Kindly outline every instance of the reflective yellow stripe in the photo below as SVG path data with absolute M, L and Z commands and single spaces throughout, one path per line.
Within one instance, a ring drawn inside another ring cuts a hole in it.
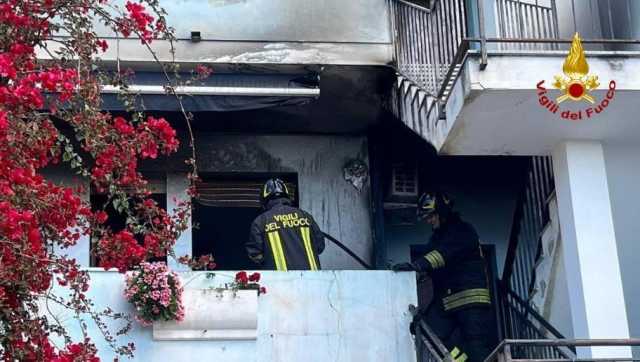
M 444 259 L 440 253 L 436 250 L 435 250 L 428 253 L 424 256 L 431 265 L 433 269 L 436 269 L 441 268 L 445 266 L 445 263 Z
M 438 261 L 439 267 L 444 267 L 445 265 L 445 260 L 441 253 L 439 251 L 435 250 L 430 253 L 435 257 L 435 259 Z
M 275 237 L 276 232 L 269 232 L 268 235 L 269 242 L 276 266 L 276 270 L 281 270 L 282 268 L 281 261 L 279 255 L 279 251 Z
M 450 354 L 452 358 L 455 362 L 465 362 L 468 358 L 469 357 L 465 354 L 467 353 L 461 353 L 461 352 L 458 347 L 454 347 L 451 351 Z
M 284 271 L 288 271 L 286 259 L 283 250 L 281 239 L 279 234 L 276 230 L 275 235 L 276 243 L 279 250 L 279 255 L 281 260 L 282 270 Z
M 311 243 L 310 230 L 308 227 L 301 227 L 301 232 L 306 252 L 309 264 L 311 270 L 317 270 L 317 265 L 315 259 L 315 257 Z
M 489 290 L 486 288 L 475 288 L 466 290 L 453 294 L 442 299 L 445 311 L 448 310 L 453 309 L 469 304 L 491 304 L 491 299 Z
M 460 351 L 458 347 L 454 347 L 451 351 L 450 354 L 452 358 L 457 358 L 460 353 Z
M 479 295 L 482 296 L 490 296 L 490 291 L 486 288 L 476 288 L 472 289 L 469 289 L 459 292 L 453 294 L 443 298 L 443 302 L 448 303 L 448 302 L 452 302 L 458 299 L 466 297 Z
M 424 256 L 430 264 L 433 269 L 437 269 L 438 267 L 438 263 L 433 256 L 434 255 L 428 254 Z
M 458 300 L 448 303 L 444 303 L 444 310 L 446 311 L 470 304 L 491 304 L 491 299 L 487 296 L 473 296 Z
M 287 271 L 287 265 L 285 257 L 283 252 L 281 240 L 278 232 L 276 231 L 268 233 L 268 237 L 276 265 L 276 269 L 280 271 Z
M 486 303 L 490 304 L 491 302 L 491 298 L 487 296 L 472 296 L 468 297 L 449 302 L 443 302 L 445 309 L 449 309 L 456 308 L 463 305 L 475 303 Z

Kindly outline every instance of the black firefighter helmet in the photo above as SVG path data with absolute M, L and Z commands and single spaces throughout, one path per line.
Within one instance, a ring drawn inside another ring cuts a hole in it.
M 266 181 L 262 189 L 260 197 L 262 204 L 265 205 L 268 201 L 276 198 L 285 197 L 290 199 L 291 197 L 285 182 L 277 178 L 273 178 Z
M 419 197 L 417 205 L 417 218 L 422 221 L 433 214 L 437 214 L 446 217 L 452 212 L 453 203 L 450 198 L 443 193 L 439 192 L 426 192 Z

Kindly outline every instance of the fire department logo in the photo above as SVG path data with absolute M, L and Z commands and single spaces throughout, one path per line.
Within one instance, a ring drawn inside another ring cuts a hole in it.
M 577 32 L 574 36 L 570 51 L 563 64 L 563 71 L 564 75 L 556 75 L 555 80 L 554 87 L 561 90 L 564 94 L 556 99 L 557 103 L 561 103 L 568 99 L 579 101 L 583 99 L 593 104 L 595 103 L 594 98 L 588 93 L 599 86 L 598 75 L 589 75 L 589 66 L 587 62 L 579 35 Z
M 554 76 L 553 87 L 561 91 L 561 95 L 555 98 L 555 101 L 547 95 L 548 91 L 544 86 L 544 80 L 540 81 L 537 85 L 539 103 L 550 112 L 556 114 L 560 113 L 561 118 L 573 120 L 581 120 L 584 118 L 590 118 L 596 114 L 602 113 L 614 97 L 616 84 L 613 80 L 609 82 L 609 88 L 604 99 L 598 102 L 590 92 L 598 88 L 600 84 L 597 75 L 589 74 L 589 66 L 585 55 L 580 36 L 577 32 L 573 38 L 572 44 L 569 53 L 565 59 L 562 68 L 563 74 Z M 596 106 L 577 110 L 571 109 L 561 110 L 559 104 L 568 100 L 579 102 L 583 100 Z

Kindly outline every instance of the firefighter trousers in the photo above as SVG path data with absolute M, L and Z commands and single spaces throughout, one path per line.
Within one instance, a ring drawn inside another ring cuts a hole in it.
M 466 354 L 467 357 L 466 362 L 482 362 L 491 352 L 494 347 L 496 338 L 495 329 L 496 325 L 492 307 L 486 306 L 478 306 L 470 307 L 456 311 L 445 312 L 441 304 L 434 300 L 423 316 L 423 318 L 427 324 L 441 340 L 452 353 L 454 359 L 462 361 L 459 356 Z

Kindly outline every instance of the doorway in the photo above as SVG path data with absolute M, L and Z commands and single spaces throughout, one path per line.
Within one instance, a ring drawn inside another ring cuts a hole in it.
M 276 177 L 285 181 L 289 190 L 292 194 L 293 205 L 298 206 L 298 186 L 297 173 L 228 173 L 226 174 L 204 174 L 197 186 L 197 196 L 193 200 L 192 218 L 194 225 L 193 234 L 193 254 L 196 258 L 202 255 L 212 254 L 219 270 L 252 270 L 260 268 L 248 258 L 245 248 L 245 243 L 249 240 L 250 228 L 252 222 L 262 211 L 260 200 L 260 194 L 263 184 L 270 178 Z

